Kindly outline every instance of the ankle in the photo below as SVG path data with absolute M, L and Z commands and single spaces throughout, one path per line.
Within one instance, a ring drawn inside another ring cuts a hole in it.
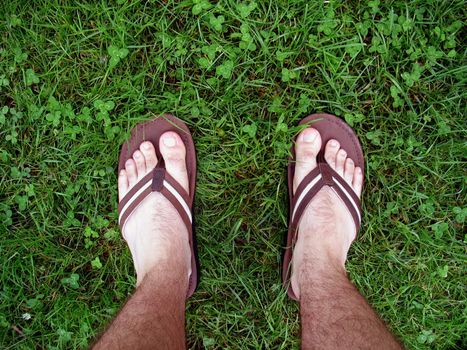
M 179 270 L 187 276 L 191 273 L 191 251 L 186 231 L 179 232 L 173 229 L 158 232 L 151 231 L 146 235 L 134 235 L 131 239 L 127 240 L 132 255 L 137 277 L 137 285 L 138 287 L 147 276 L 155 273 L 163 277 L 164 272 L 168 274 L 172 271 L 177 271 Z M 162 266 L 163 270 L 159 271 Z
M 345 267 L 336 260 L 328 259 L 308 259 L 303 261 L 300 267 L 297 272 L 297 279 L 298 285 L 300 289 L 304 286 L 315 283 L 316 281 L 320 281 L 324 278 L 331 278 L 331 279 L 344 277 L 348 276 L 346 272 Z
M 173 241 L 169 242 L 158 242 L 159 244 L 150 250 L 154 253 L 151 255 L 146 254 L 141 256 L 133 256 L 137 275 L 137 286 L 148 276 L 152 278 L 154 277 L 160 280 L 166 280 L 172 276 L 176 276 L 180 279 L 188 279 L 191 272 L 191 251 L 188 243 L 174 237 Z
M 137 286 L 140 286 L 143 282 L 151 284 L 154 283 L 161 285 L 175 284 L 179 284 L 183 286 L 188 285 L 189 275 L 191 271 L 191 267 L 185 262 L 185 258 L 180 255 L 174 256 L 168 260 L 160 260 L 157 264 L 150 267 L 137 273 Z
M 308 257 L 304 257 L 305 260 L 315 261 L 318 265 L 330 265 L 344 268 L 349 248 L 354 238 L 348 237 L 346 230 L 342 230 L 335 227 L 330 227 L 328 228 L 317 228 L 313 230 L 301 230 L 299 233 L 299 239 L 304 247 L 304 255 L 308 255 Z

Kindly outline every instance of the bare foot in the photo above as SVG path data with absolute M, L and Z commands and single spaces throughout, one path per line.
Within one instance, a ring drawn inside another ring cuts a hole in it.
M 191 254 L 187 229 L 177 211 L 169 201 L 160 192 L 152 192 L 129 217 L 123 229 L 123 236 L 127 242 L 132 255 L 137 275 L 137 286 L 141 283 L 144 278 L 154 267 L 165 263 L 181 265 L 187 271 L 187 282 L 191 271 Z M 140 145 L 140 149 L 134 152 L 132 159 L 126 161 L 125 168 L 120 171 L 118 179 L 119 200 L 122 200 L 126 193 L 157 165 L 158 160 L 156 156 L 154 145 L 150 141 L 145 141 Z M 185 145 L 178 134 L 174 132 L 166 132 L 160 137 L 159 148 L 165 163 L 166 171 L 188 192 L 188 180 L 185 157 L 186 153 Z
M 343 271 L 349 248 L 356 235 L 356 228 L 351 215 L 337 194 L 329 187 L 325 185 L 312 200 L 305 211 L 299 224 L 297 240 L 293 251 L 291 280 L 292 288 L 298 298 L 300 294 L 300 286 L 305 279 L 310 278 L 310 269 L 318 269 L 335 268 Z M 296 160 L 294 182 L 294 192 L 305 176 L 318 165 L 316 158 L 321 147 L 322 141 L 319 132 L 312 128 L 307 128 L 301 132 L 297 138 L 295 147 L 296 155 Z M 330 166 L 345 179 L 360 198 L 362 188 L 363 178 L 362 170 L 355 166 L 353 160 L 347 157 L 345 150 L 341 149 L 338 140 L 329 140 L 325 148 L 325 159 Z

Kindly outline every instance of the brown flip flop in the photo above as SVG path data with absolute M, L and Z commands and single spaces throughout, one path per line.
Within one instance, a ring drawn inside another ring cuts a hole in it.
M 137 125 L 131 132 L 130 139 L 122 145 L 119 161 L 119 171 L 125 167 L 125 163 L 140 146 L 142 142 L 147 141 L 152 142 L 156 150 L 158 162 L 155 168 L 138 182 L 124 197 L 118 204 L 119 222 L 122 232 L 128 219 L 143 200 L 151 193 L 155 191 L 163 194 L 177 210 L 187 228 L 192 255 L 191 266 L 192 271 L 189 280 L 187 298 L 193 294 L 198 283 L 198 264 L 196 241 L 194 233 L 194 229 L 192 208 L 194 199 L 196 176 L 196 156 L 194 143 L 189 130 L 184 122 L 170 114 L 164 114 L 150 121 Z M 162 134 L 168 131 L 173 131 L 179 134 L 186 148 L 186 161 L 190 193 L 186 192 L 180 184 L 171 176 L 167 172 L 164 165 L 164 161 L 159 149 L 159 140 Z
M 298 300 L 294 292 L 290 283 L 291 269 L 291 264 L 293 248 L 297 239 L 298 228 L 302 216 L 310 202 L 323 186 L 330 186 L 336 193 L 343 202 L 351 214 L 356 226 L 358 232 L 361 221 L 361 208 L 359 199 L 353 190 L 341 176 L 329 166 L 324 157 L 324 151 L 326 143 L 331 139 L 335 139 L 340 142 L 341 147 L 354 162 L 356 167 L 360 167 L 364 172 L 364 160 L 362 148 L 356 135 L 349 125 L 339 118 L 333 115 L 323 113 L 310 115 L 302 120 L 299 125 L 307 124 L 315 129 L 320 133 L 322 140 L 322 145 L 319 153 L 317 157 L 317 167 L 310 172 L 298 186 L 295 195 L 293 193 L 293 182 L 295 170 L 295 149 L 293 144 L 291 150 L 291 156 L 288 167 L 289 213 L 289 225 L 287 239 L 283 261 L 282 276 L 283 283 L 290 298 Z

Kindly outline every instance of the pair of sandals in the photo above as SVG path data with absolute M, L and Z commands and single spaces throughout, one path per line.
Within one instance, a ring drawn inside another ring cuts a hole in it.
M 172 115 L 165 114 L 147 122 L 139 124 L 133 129 L 129 140 L 122 145 L 119 161 L 119 171 L 125 168 L 125 163 L 139 147 L 142 142 L 149 141 L 155 146 L 157 158 L 160 160 L 154 169 L 138 182 L 125 196 L 118 205 L 119 219 L 119 225 L 123 231 L 126 222 L 134 211 L 151 192 L 161 192 L 177 210 L 188 230 L 191 253 L 191 272 L 187 294 L 187 298 L 193 294 L 199 281 L 199 268 L 193 222 L 193 207 L 196 178 L 196 156 L 194 143 L 190 131 L 184 122 Z M 292 155 L 288 167 L 289 213 L 289 225 L 282 270 L 282 280 L 289 296 L 294 300 L 298 300 L 290 284 L 291 264 L 293 249 L 296 240 L 300 220 L 310 202 L 323 186 L 330 186 L 343 202 L 354 220 L 358 232 L 361 220 L 361 208 L 358 196 L 342 177 L 328 165 L 324 157 L 324 148 L 328 140 L 333 139 L 337 140 L 355 164 L 363 170 L 364 166 L 363 152 L 358 138 L 350 126 L 336 116 L 328 114 L 313 114 L 303 119 L 298 125 L 312 125 L 320 134 L 323 142 L 317 158 L 317 167 L 308 174 L 298 186 L 294 195 L 293 190 L 293 181 L 295 169 L 295 151 L 293 145 L 291 151 Z M 168 131 L 173 131 L 179 134 L 186 148 L 186 162 L 189 185 L 189 194 L 166 170 L 158 147 L 160 136 Z

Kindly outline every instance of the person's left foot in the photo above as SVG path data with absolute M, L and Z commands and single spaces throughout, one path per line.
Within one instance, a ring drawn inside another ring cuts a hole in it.
M 171 266 L 179 266 L 187 272 L 187 283 L 191 270 L 191 253 L 187 229 L 175 207 L 160 192 L 153 192 L 144 199 L 127 220 L 123 231 L 123 235 L 129 246 L 134 262 L 137 275 L 137 286 L 141 283 L 145 276 L 155 267 L 167 263 Z M 154 169 L 158 161 L 154 146 L 151 142 L 147 141 L 142 143 L 139 150 L 135 151 L 132 158 L 126 161 L 125 168 L 120 171 L 118 179 L 119 201 L 147 174 Z M 185 158 L 186 154 L 185 146 L 179 135 L 174 132 L 166 132 L 160 137 L 159 148 L 164 160 L 166 171 L 189 193 L 187 171 Z

